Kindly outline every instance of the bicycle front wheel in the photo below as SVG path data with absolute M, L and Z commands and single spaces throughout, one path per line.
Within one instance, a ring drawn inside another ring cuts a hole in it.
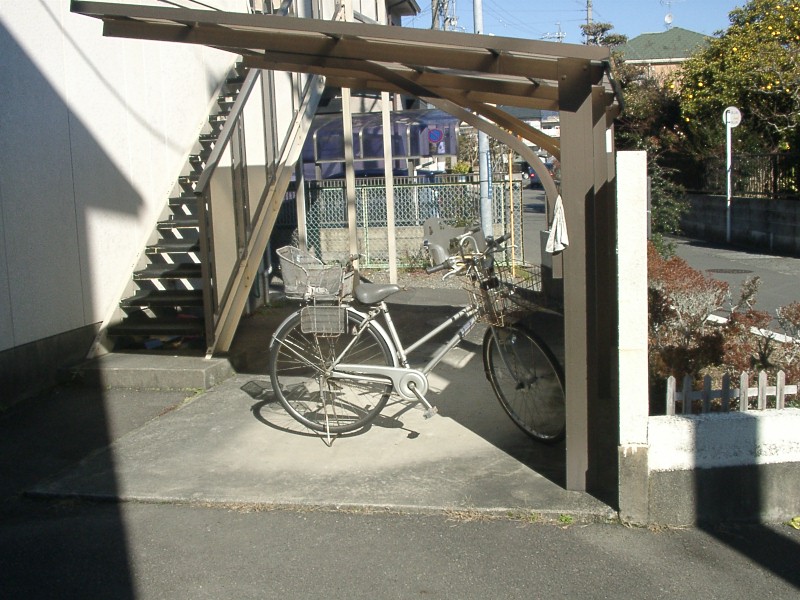
M 554 443 L 563 439 L 565 432 L 565 397 L 563 375 L 557 361 L 547 346 L 532 333 L 518 324 L 508 327 L 491 327 L 487 329 L 483 343 L 483 354 L 485 373 L 502 407 L 515 424 L 533 439 L 546 443 Z
M 362 428 L 378 415 L 385 405 L 392 391 L 392 384 L 360 379 L 329 378 L 330 368 L 334 361 L 351 364 L 395 366 L 394 356 L 383 336 L 370 324 L 354 339 L 365 317 L 348 309 L 343 333 L 336 335 L 303 332 L 300 310 L 290 316 L 276 331 L 270 349 L 270 374 L 273 390 L 286 411 L 296 420 L 312 430 L 333 433 L 344 433 Z

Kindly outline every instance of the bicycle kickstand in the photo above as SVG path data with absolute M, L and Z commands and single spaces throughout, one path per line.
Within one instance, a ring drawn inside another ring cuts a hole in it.
M 423 414 L 424 418 L 428 419 L 439 413 L 438 412 L 438 409 L 430 404 L 426 398 L 416 389 L 416 385 L 412 382 L 408 384 L 408 388 L 426 408 Z

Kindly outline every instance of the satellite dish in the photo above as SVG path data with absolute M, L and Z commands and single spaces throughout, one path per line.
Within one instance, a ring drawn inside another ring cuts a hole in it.
M 670 12 L 664 17 L 664 21 L 667 27 L 671 26 L 671 25 L 673 21 L 673 16 Z

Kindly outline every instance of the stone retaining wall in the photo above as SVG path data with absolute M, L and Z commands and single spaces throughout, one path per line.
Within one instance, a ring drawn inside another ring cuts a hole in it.
M 789 519 L 800 513 L 800 438 L 796 435 L 800 428 L 800 409 L 785 409 L 737 413 L 650 417 L 648 422 L 649 452 L 649 514 L 651 522 L 666 524 L 689 524 L 730 520 L 769 522 L 777 522 Z
M 759 198 L 731 198 L 731 244 L 751 247 L 763 252 L 774 253 L 792 256 L 800 256 L 800 200 L 774 200 Z M 681 226 L 684 234 L 690 237 L 713 242 L 725 243 L 727 230 L 727 204 L 725 196 L 697 195 L 689 195 L 690 209 L 681 220 Z

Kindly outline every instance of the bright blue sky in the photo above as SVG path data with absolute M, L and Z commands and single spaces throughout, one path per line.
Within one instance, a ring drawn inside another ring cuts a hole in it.
M 708 35 L 729 26 L 728 13 L 734 8 L 747 4 L 745 0 L 592 0 L 593 21 L 612 23 L 615 32 L 627 35 L 630 39 L 642 33 L 665 31 L 665 15 L 670 12 L 673 16 L 673 25 Z M 587 21 L 586 0 L 482 0 L 483 10 L 484 33 L 518 38 L 541 39 L 558 31 L 558 22 L 566 36 L 563 41 L 567 43 L 583 43 L 579 26 Z M 460 31 L 474 32 L 472 0 L 455 0 Z M 416 0 L 423 12 L 414 19 L 403 20 L 406 26 L 429 28 L 431 24 L 431 0 Z

